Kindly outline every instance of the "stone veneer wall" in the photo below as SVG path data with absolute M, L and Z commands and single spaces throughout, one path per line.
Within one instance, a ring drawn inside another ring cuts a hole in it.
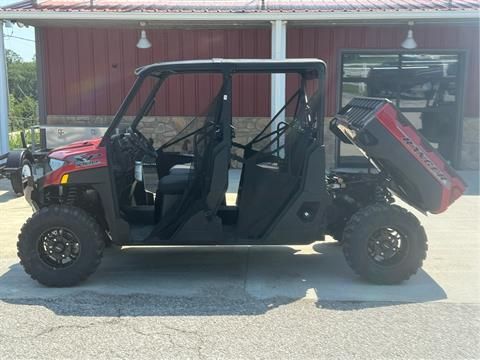
M 480 156 L 480 149 L 479 145 L 480 141 L 480 130 L 479 132 L 480 124 L 480 118 L 476 118 L 466 117 L 463 123 L 463 135 L 461 151 L 461 159 L 460 168 L 464 170 L 480 170 L 480 164 L 479 160 Z
M 47 125 L 57 125 L 80 126 L 84 126 L 88 125 L 97 126 L 108 126 L 111 122 L 114 116 L 102 116 L 94 115 L 96 116 L 82 115 L 47 115 Z
M 336 141 L 336 137 L 329 129 L 329 124 L 332 117 L 325 117 L 324 124 L 324 136 L 325 154 L 326 169 L 335 167 L 335 157 Z
M 461 153 L 461 159 L 459 169 L 462 170 L 480 170 L 480 118 L 465 117 L 463 124 L 463 137 L 460 151 Z M 333 118 L 325 118 L 325 138 L 326 158 L 327 168 L 335 166 L 335 136 L 328 130 L 329 121 Z
M 480 136 L 479 131 L 480 119 L 476 118 L 465 118 L 464 122 L 463 137 L 463 141 L 461 151 L 461 169 L 470 170 L 478 170 L 480 167 L 479 161 L 480 155 Z M 147 117 L 143 119 L 141 123 L 143 128 L 154 134 L 153 138 L 155 143 L 159 144 L 163 143 L 174 136 L 188 124 L 192 117 Z M 248 143 L 257 133 L 263 129 L 270 120 L 270 118 L 264 117 L 238 117 L 233 119 L 233 123 L 236 135 L 235 141 L 242 144 Z M 108 126 L 112 120 L 113 116 L 73 116 L 49 115 L 47 118 L 47 124 L 52 125 L 75 125 L 82 126 L 86 125 L 97 126 Z M 328 130 L 328 125 L 331 118 L 325 118 L 324 134 L 326 157 L 326 167 L 329 168 L 335 166 L 335 136 Z M 239 163 L 233 160 L 232 165 L 235 169 L 239 167 Z M 180 150 L 183 144 L 179 144 L 175 150 Z M 236 149 L 234 151 L 238 152 L 240 150 Z M 130 116 L 127 120 L 131 120 Z
M 151 135 L 156 145 L 162 144 L 176 135 L 189 124 L 193 117 L 163 116 L 151 116 L 143 118 L 138 128 Z M 256 118 L 252 117 L 233 118 L 233 124 L 235 128 L 235 141 L 242 144 L 245 144 L 252 140 L 255 135 L 264 128 L 271 118 L 263 117 Z M 51 115 L 47 117 L 47 124 L 52 125 L 97 126 L 108 126 L 111 122 L 114 116 L 73 116 Z M 175 151 L 180 151 L 185 145 L 188 150 L 191 150 L 191 144 L 180 143 L 172 148 Z M 129 116 L 125 118 L 125 124 L 130 123 L 134 118 Z M 238 161 L 233 161 L 231 165 L 235 168 L 240 167 Z M 241 155 L 241 150 L 235 148 L 234 151 Z

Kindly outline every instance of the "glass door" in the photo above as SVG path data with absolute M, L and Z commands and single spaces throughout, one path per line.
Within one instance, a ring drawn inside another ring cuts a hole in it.
M 446 160 L 455 165 L 458 161 L 460 116 L 462 108 L 461 90 L 463 86 L 463 54 L 456 52 L 358 52 L 344 51 L 342 55 L 340 93 L 340 108 L 347 104 L 353 97 L 364 96 L 387 98 L 394 102 L 420 132 L 442 155 Z M 337 165 L 345 167 L 362 167 L 367 166 L 368 162 L 353 145 L 337 143 Z

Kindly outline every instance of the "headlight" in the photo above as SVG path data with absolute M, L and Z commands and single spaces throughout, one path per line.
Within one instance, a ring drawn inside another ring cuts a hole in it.
M 58 169 L 64 165 L 65 163 L 65 161 L 60 160 L 53 158 L 49 158 L 49 167 L 50 167 L 52 171 L 54 171 Z

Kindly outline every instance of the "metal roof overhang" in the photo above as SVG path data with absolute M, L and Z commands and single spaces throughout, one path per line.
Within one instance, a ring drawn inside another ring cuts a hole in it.
M 450 10 L 410 11 L 320 12 L 311 11 L 299 12 L 272 11 L 264 12 L 118 12 L 96 11 L 36 11 L 32 10 L 20 11 L 0 11 L 0 19 L 19 21 L 25 24 L 35 26 L 100 26 L 137 27 L 140 21 L 147 21 L 147 27 L 180 27 L 184 28 L 212 26 L 248 26 L 269 25 L 271 21 L 280 20 L 288 21 L 290 25 L 312 25 L 317 24 L 334 25 L 338 23 L 347 24 L 381 23 L 385 24 L 400 23 L 411 20 L 418 22 L 446 22 L 453 23 L 478 22 L 480 18 L 480 12 L 473 10 Z

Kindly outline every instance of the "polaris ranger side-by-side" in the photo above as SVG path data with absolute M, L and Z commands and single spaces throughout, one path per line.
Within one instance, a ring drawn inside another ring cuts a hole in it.
M 407 279 L 420 268 L 427 252 L 427 238 L 424 230 L 414 215 L 394 204 L 392 193 L 423 212 L 440 213 L 464 192 L 465 184 L 397 109 L 386 99 L 358 98 L 351 101 L 330 123 L 330 129 L 343 141 L 357 145 L 375 166 L 375 171 L 358 173 L 336 170 L 326 171 L 323 131 L 325 62 L 317 59 L 259 60 L 241 60 L 213 59 L 152 64 L 136 70 L 137 79 L 102 138 L 78 142 L 54 150 L 48 155 L 49 168 L 44 176 L 35 180 L 31 176 L 25 186 L 25 196 L 36 211 L 22 228 L 19 236 L 18 253 L 25 270 L 35 279 L 48 286 L 71 286 L 87 278 L 99 265 L 105 244 L 109 242 L 120 245 L 278 245 L 309 244 L 329 234 L 341 242 L 347 262 L 355 272 L 372 282 L 390 284 Z M 167 141 L 157 144 L 144 133 L 142 122 L 156 104 L 157 94 L 168 79 L 181 74 L 214 74 L 221 78 L 221 85 L 204 115 L 195 117 L 184 129 Z M 237 143 L 232 118 L 232 99 L 235 95 L 234 81 L 238 75 L 285 73 L 298 78 L 298 87 L 281 110 L 268 124 L 246 143 Z M 236 204 L 227 204 L 226 197 L 232 160 L 242 165 Z M 283 121 L 278 121 L 278 117 L 288 107 L 292 108 Z M 134 116 L 128 116 L 133 108 L 138 108 Z M 141 101 L 134 100 L 143 93 Z

